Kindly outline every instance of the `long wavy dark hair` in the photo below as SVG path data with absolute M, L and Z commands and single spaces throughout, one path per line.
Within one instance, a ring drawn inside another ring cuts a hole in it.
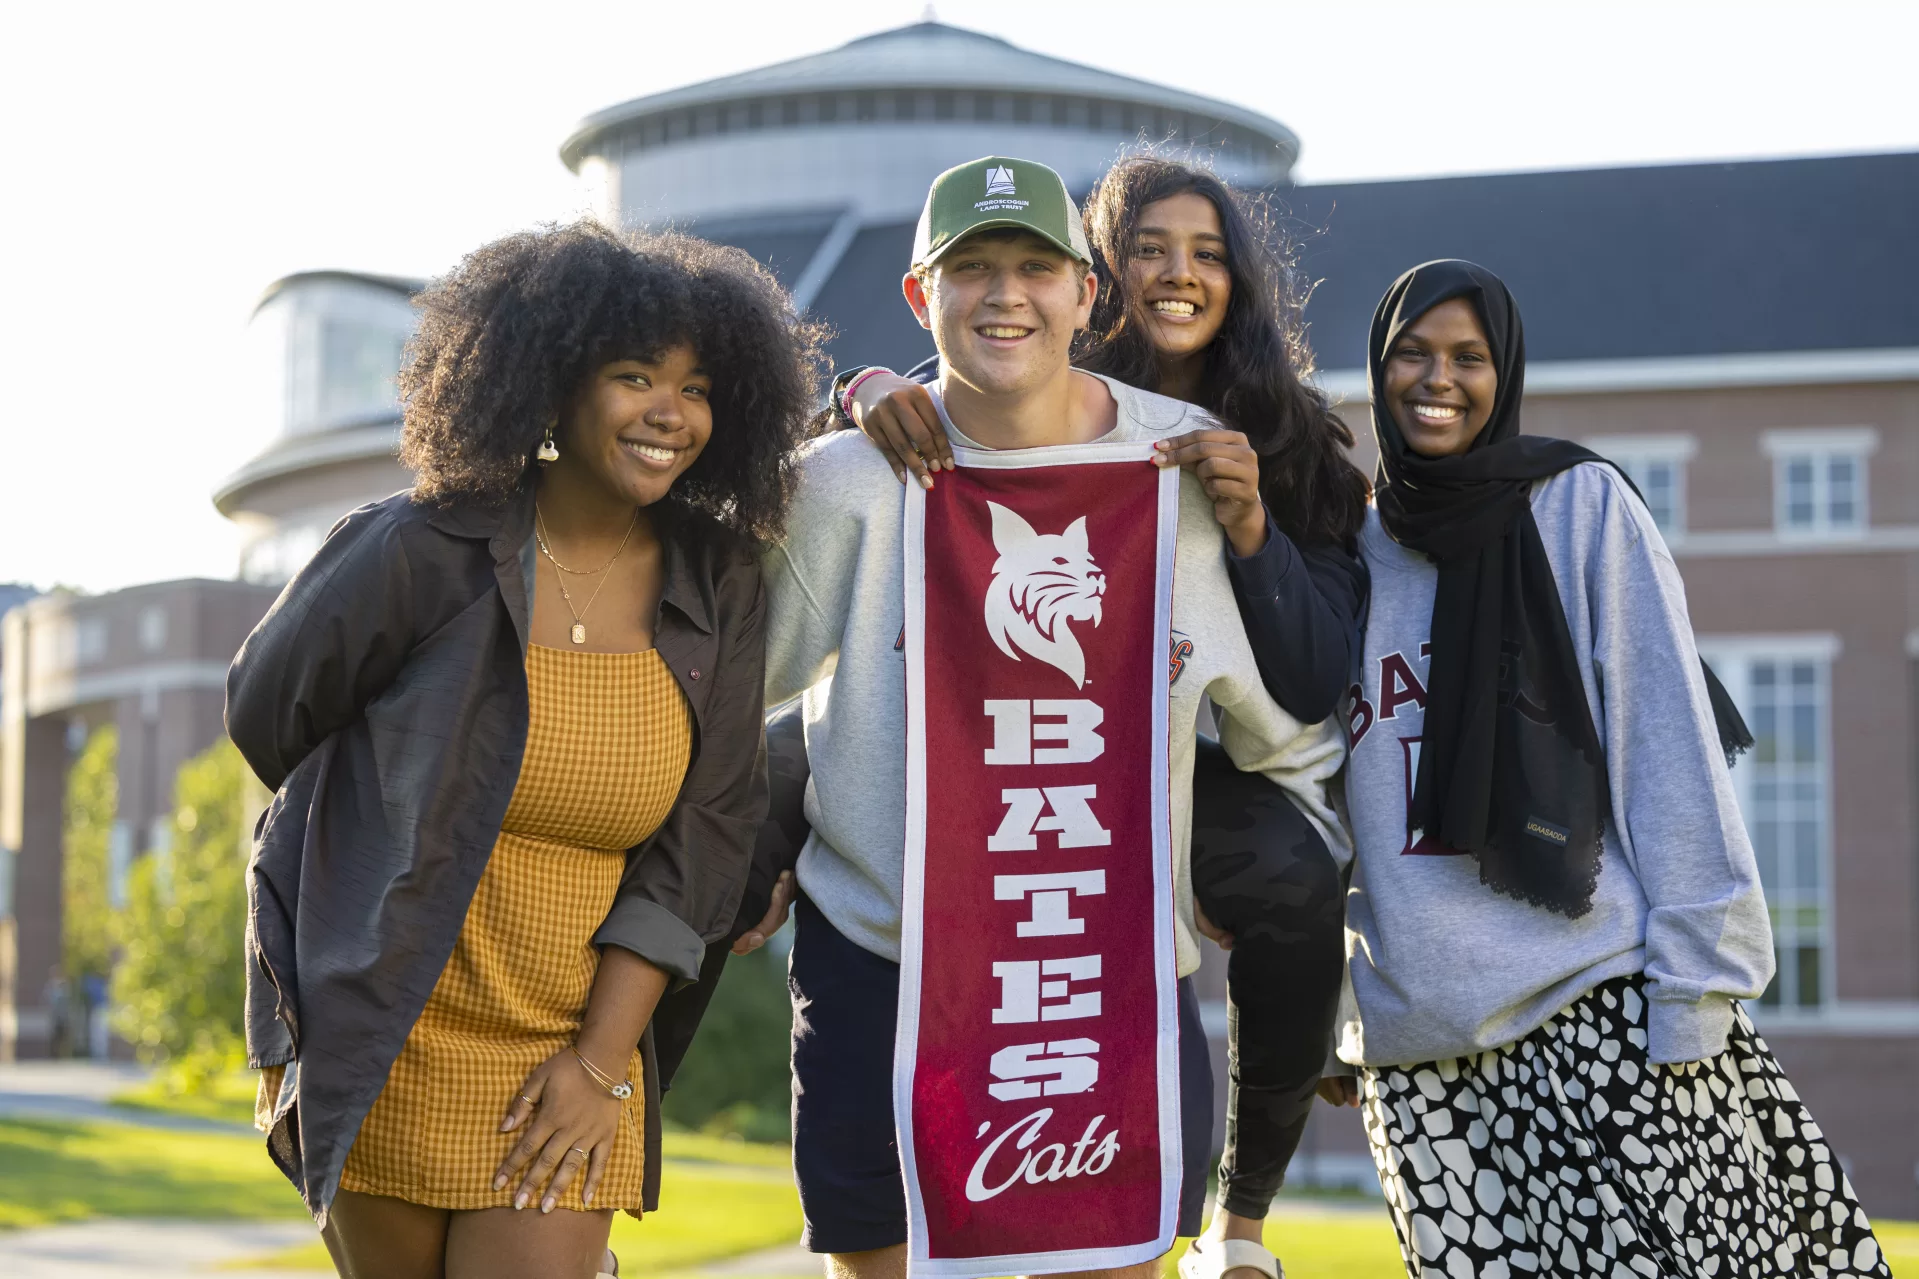
M 1218 210 L 1233 288 L 1225 320 L 1206 352 L 1198 404 L 1244 435 L 1259 456 L 1262 495 L 1278 527 L 1300 545 L 1338 544 L 1351 549 L 1364 519 L 1370 483 L 1347 456 L 1355 438 L 1321 393 L 1303 383 L 1314 364 L 1302 317 L 1305 298 L 1291 260 L 1289 245 L 1262 199 L 1235 192 L 1207 169 L 1156 155 L 1123 159 L 1102 178 L 1086 202 L 1085 226 L 1102 285 L 1087 330 L 1080 336 L 1076 364 L 1145 390 L 1157 390 L 1160 372 L 1147 308 L 1128 274 L 1141 212 L 1151 203 L 1182 194 L 1200 195 Z
M 527 480 L 543 433 L 596 368 L 620 359 L 652 359 L 678 344 L 690 345 L 712 378 L 713 439 L 664 499 L 671 508 L 700 513 L 742 537 L 763 541 L 779 536 L 795 476 L 793 456 L 816 398 L 824 329 L 799 317 L 772 275 L 743 251 L 682 235 L 624 234 L 585 220 L 506 236 L 474 251 L 417 298 L 421 319 L 399 379 L 404 412 L 401 460 L 416 471 L 415 496 L 434 503 L 503 503 Z

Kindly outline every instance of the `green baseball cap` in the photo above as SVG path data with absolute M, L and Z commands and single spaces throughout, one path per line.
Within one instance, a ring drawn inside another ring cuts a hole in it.
M 939 175 L 930 187 L 915 236 L 912 266 L 930 266 L 959 240 L 976 231 L 1014 226 L 1040 236 L 1082 263 L 1091 264 L 1091 256 L 1078 209 L 1057 172 L 1040 163 L 994 155 L 962 164 Z

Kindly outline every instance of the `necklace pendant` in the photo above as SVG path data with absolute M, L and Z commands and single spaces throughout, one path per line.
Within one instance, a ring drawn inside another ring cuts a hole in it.
M 570 634 L 571 642 L 576 645 L 583 645 L 586 641 L 586 630 L 582 622 L 575 622 L 571 628 Z

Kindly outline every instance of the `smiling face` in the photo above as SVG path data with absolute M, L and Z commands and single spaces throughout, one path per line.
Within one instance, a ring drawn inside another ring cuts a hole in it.
M 1088 322 L 1097 282 L 1056 246 L 1032 234 L 1001 235 L 988 232 L 967 237 L 943 254 L 926 280 L 911 274 L 902 282 L 906 297 L 923 326 L 931 330 L 944 363 L 965 383 L 988 395 L 1019 394 L 1068 372 L 1073 334 Z
M 1225 320 L 1232 293 L 1232 277 L 1227 262 L 1227 247 L 1218 210 L 1206 197 L 1188 192 L 1155 201 L 1142 208 L 1126 270 L 1130 292 L 1147 311 L 1153 343 L 1162 360 L 1180 361 L 1201 353 L 1213 340 Z
M 1424 457 L 1456 456 L 1466 452 L 1489 421 L 1495 404 L 1498 380 L 1489 343 L 1473 305 L 1464 297 L 1448 300 L 1429 309 L 1402 333 L 1385 359 L 1384 394 L 1388 408 L 1409 448 Z
M 595 370 L 567 406 L 555 435 L 562 459 L 553 465 L 577 464 L 624 501 L 645 507 L 663 498 L 675 480 L 693 464 L 709 440 L 712 431 L 711 382 L 691 346 L 680 345 L 664 351 L 652 360 L 619 360 Z

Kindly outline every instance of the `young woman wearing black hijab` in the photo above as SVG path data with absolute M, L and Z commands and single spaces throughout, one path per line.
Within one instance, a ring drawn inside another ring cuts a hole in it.
M 1744 730 L 1697 656 L 1679 574 L 1643 504 L 1616 469 L 1577 444 L 1519 435 L 1525 352 L 1517 306 L 1499 278 L 1472 263 L 1441 260 L 1402 275 L 1375 312 L 1368 357 L 1380 464 L 1376 508 L 1360 538 L 1374 586 L 1358 685 L 1350 696 L 1349 803 L 1357 852 L 1347 910 L 1350 991 L 1338 1028 L 1338 1056 L 1359 1072 L 1321 1085 L 1328 1099 L 1360 1104 L 1410 1276 L 1747 1276 L 1889 1274 L 1844 1173 L 1737 1001 L 1758 996 L 1774 971 L 1770 928 L 1754 859 L 1726 771 Z

